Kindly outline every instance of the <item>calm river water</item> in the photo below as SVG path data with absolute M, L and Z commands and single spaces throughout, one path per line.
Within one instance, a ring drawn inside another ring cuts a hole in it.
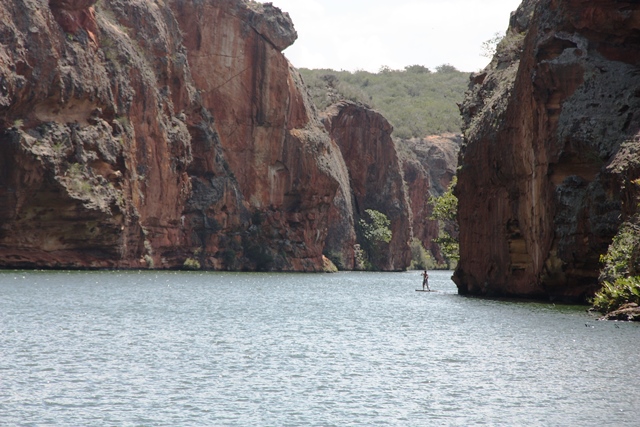
M 483 300 L 458 296 L 448 272 L 432 272 L 430 283 L 435 293 L 414 292 L 421 284 L 420 272 L 394 273 L 282 274 L 119 272 L 0 272 L 0 426 L 305 426 L 640 426 L 640 324 L 598 322 L 581 307 Z

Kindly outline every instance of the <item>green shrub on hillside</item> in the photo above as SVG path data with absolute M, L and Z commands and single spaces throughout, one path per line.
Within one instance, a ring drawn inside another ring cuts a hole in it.
M 366 209 L 365 211 L 368 217 L 368 220 L 362 219 L 360 221 L 360 225 L 362 229 L 365 240 L 371 244 L 384 243 L 389 243 L 392 238 L 392 232 L 390 228 L 391 223 L 386 215 L 378 211 L 371 209 Z
M 640 303 L 640 226 L 638 225 L 640 218 L 636 217 L 622 224 L 617 234 L 610 245 L 606 254 L 602 255 L 600 259 L 603 265 L 600 276 L 603 287 L 593 298 L 592 303 L 595 309 L 605 314 L 615 310 L 627 303 Z
M 635 303 L 640 305 L 640 276 L 634 276 L 632 277 L 620 278 L 616 279 L 613 283 L 605 281 L 601 290 L 593 297 L 592 304 L 594 308 L 604 314 L 609 313 L 618 309 L 622 306 L 629 303 Z
M 440 229 L 438 238 L 432 240 L 437 244 L 450 269 L 456 266 L 459 259 L 459 243 L 458 239 L 459 229 L 457 219 L 458 199 L 453 193 L 457 180 L 455 176 L 447 190 L 441 197 L 429 197 L 429 203 L 433 206 L 432 215 L 429 219 L 438 220 Z
M 191 270 L 199 270 L 201 269 L 201 265 L 199 261 L 193 258 L 188 258 L 184 261 L 183 265 L 184 269 Z
M 601 256 L 600 260 L 603 265 L 601 272 L 600 280 L 612 282 L 619 278 L 637 275 L 638 264 L 640 260 L 640 228 L 631 221 L 623 223 L 608 249 L 607 253 Z
M 362 238 L 362 248 L 366 254 L 368 263 L 364 263 L 366 269 L 379 269 L 384 262 L 388 249 L 388 245 L 392 239 L 392 231 L 390 227 L 391 222 L 386 215 L 376 210 L 370 209 L 365 209 L 365 218 L 359 220 L 359 233 Z
M 410 244 L 412 259 L 409 269 L 412 270 L 423 270 L 427 269 L 430 270 L 437 269 L 437 264 L 434 259 L 430 256 L 429 252 L 425 249 L 421 241 L 415 237 L 411 240 Z
M 360 102 L 381 112 L 394 127 L 394 137 L 404 139 L 448 132 L 459 133 L 461 128 L 461 120 L 457 104 L 462 102 L 468 85 L 469 73 L 460 72 L 449 64 L 442 64 L 435 73 L 422 65 L 411 65 L 402 70 L 394 70 L 384 66 L 377 74 L 361 70 L 353 72 L 327 69 L 299 69 L 309 89 L 315 105 L 321 111 L 325 110 L 328 106 L 342 99 Z

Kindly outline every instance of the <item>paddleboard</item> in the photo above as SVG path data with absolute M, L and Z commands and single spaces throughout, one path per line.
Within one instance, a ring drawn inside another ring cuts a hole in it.
M 414 291 L 421 292 L 437 292 L 437 290 L 429 290 L 417 289 Z

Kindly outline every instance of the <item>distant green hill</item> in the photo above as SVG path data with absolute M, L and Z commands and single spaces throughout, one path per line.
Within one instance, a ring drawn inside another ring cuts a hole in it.
M 461 72 L 449 65 L 438 66 L 434 72 L 423 66 L 416 65 L 400 70 L 394 70 L 384 67 L 377 73 L 362 71 L 351 72 L 326 69 L 299 69 L 309 88 L 316 107 L 321 111 L 338 100 L 345 99 L 361 102 L 381 112 L 394 126 L 394 136 L 403 139 L 450 132 L 459 133 L 461 128 L 461 119 L 457 104 L 462 102 L 469 82 L 469 73 Z

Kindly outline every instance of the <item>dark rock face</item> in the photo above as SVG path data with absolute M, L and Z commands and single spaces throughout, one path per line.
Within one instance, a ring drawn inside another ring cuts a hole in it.
M 454 278 L 461 293 L 583 300 L 596 290 L 600 255 L 605 253 L 624 216 L 632 214 L 637 209 L 629 204 L 632 181 L 638 177 L 637 162 L 640 97 L 640 86 L 637 33 L 640 28 L 640 4 L 628 1 L 583 1 L 525 0 L 511 20 L 511 26 L 493 61 L 483 72 L 472 77 L 471 87 L 461 111 L 465 119 L 465 143 L 462 151 L 458 185 L 461 259 Z

